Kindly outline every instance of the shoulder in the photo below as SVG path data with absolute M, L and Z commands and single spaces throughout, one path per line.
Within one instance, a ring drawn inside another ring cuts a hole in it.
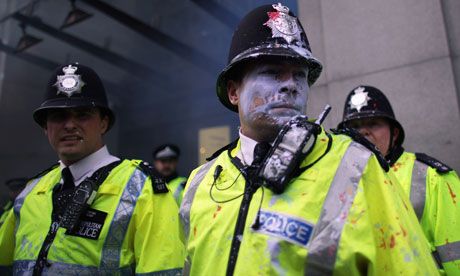
M 206 177 L 211 174 L 215 176 L 213 177 L 218 177 L 222 172 L 226 166 L 225 164 L 229 164 L 230 160 L 226 151 L 223 151 L 216 157 L 212 159 L 192 170 L 188 178 L 187 177 L 186 187 L 193 186 L 202 181 Z
M 215 158 L 214 158 L 199 166 L 193 170 L 188 178 L 188 182 L 189 181 L 194 178 L 197 174 L 201 174 L 206 173 L 210 170 L 213 165 L 216 164 L 222 163 L 221 161 L 217 161 L 219 160 L 223 157 L 225 158 L 224 154 L 226 155 L 226 153 L 222 153 L 220 155 Z
M 145 176 L 150 177 L 153 190 L 154 194 L 168 193 L 169 190 L 168 190 L 166 182 L 156 171 L 153 167 L 152 165 L 145 161 L 139 160 L 132 160 L 132 162 L 136 167 L 136 168 L 142 172 Z
M 193 170 L 192 171 L 187 179 L 188 182 L 192 179 L 199 173 L 201 174 L 206 173 L 216 164 L 225 163 L 226 161 L 230 162 L 229 153 L 231 150 L 237 148 L 239 138 L 231 143 L 225 146 L 218 150 L 209 157 L 207 158 L 205 163 L 197 167 Z
M 405 158 L 415 160 L 416 158 L 415 153 L 410 152 L 406 151 L 405 151 L 401 154 L 400 159 L 403 158 Z
M 426 154 L 422 153 L 415 153 L 415 156 L 416 160 L 434 169 L 439 173 L 444 174 L 442 173 L 447 173 L 453 170 L 453 169 L 446 164 Z
M 361 145 L 363 150 L 367 150 L 371 152 L 375 157 L 380 165 L 381 168 L 387 172 L 389 171 L 389 165 L 385 158 L 376 147 L 375 145 L 368 140 L 357 131 L 353 129 L 345 128 L 341 129 L 334 129 L 330 130 L 336 135 L 344 135 L 349 137 L 353 141 L 357 144 Z
M 187 181 L 187 177 L 180 176 L 175 179 L 181 183 L 178 185 L 182 185 L 183 187 L 185 186 Z

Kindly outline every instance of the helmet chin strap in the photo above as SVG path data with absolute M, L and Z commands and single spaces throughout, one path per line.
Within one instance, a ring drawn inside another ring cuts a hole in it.
M 393 124 L 390 124 L 390 136 L 389 147 L 388 151 L 389 155 L 392 150 L 394 145 L 393 139 L 394 137 L 394 132 L 395 128 L 394 128 Z
M 385 159 L 389 162 L 391 162 L 393 154 L 394 148 L 393 149 L 394 145 L 393 139 L 394 137 L 394 132 L 395 128 L 394 128 L 393 124 L 390 123 L 390 135 L 388 151 L 386 155 L 385 154 Z
M 395 135 L 394 134 L 395 129 L 396 129 L 392 123 L 390 126 L 390 138 L 388 154 L 385 157 L 386 160 L 389 164 L 391 166 L 396 162 L 404 151 L 404 148 L 400 145 L 395 145 L 396 141 L 393 141 Z

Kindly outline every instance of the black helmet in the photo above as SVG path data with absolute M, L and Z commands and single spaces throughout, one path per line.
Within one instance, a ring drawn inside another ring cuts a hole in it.
M 390 121 L 393 126 L 399 129 L 399 136 L 394 145 L 401 146 L 403 143 L 405 135 L 403 127 L 396 119 L 391 105 L 389 101 L 382 91 L 372 86 L 360 85 L 352 90 L 348 95 L 346 99 L 344 108 L 343 119 L 339 124 L 337 128 L 340 129 L 345 127 L 348 122 L 355 120 L 367 118 L 384 118 Z
M 305 63 L 309 67 L 308 81 L 311 86 L 318 78 L 323 68 L 320 62 L 312 56 L 311 49 L 305 32 L 297 17 L 289 10 L 289 8 L 278 3 L 279 4 L 265 5 L 254 9 L 243 18 L 234 33 L 233 36 L 228 58 L 228 65 L 220 74 L 217 81 L 217 94 L 221 102 L 228 108 L 233 111 L 238 112 L 237 107 L 231 104 L 228 98 L 226 89 L 228 81 L 241 65 L 250 60 L 263 57 L 280 57 L 296 59 Z
M 180 155 L 180 149 L 176 145 L 170 144 L 165 144 L 158 147 L 153 151 L 152 155 L 154 159 L 155 160 L 174 159 L 178 159 Z
M 108 130 L 111 128 L 115 120 L 114 112 L 108 107 L 108 102 L 103 84 L 101 80 L 94 70 L 86 66 L 76 63 L 60 66 L 54 71 L 47 85 L 46 93 L 44 102 L 34 111 L 33 116 L 34 120 L 42 127 L 46 124 L 46 113 L 51 109 L 82 107 L 99 107 L 103 113 L 108 115 L 109 121 Z

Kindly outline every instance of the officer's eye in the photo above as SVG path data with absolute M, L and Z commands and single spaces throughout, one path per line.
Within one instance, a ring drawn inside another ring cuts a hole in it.
M 261 74 L 266 75 L 277 75 L 279 72 L 279 70 L 273 69 L 265 69 L 267 70 L 263 70 L 261 73 Z
M 90 110 L 83 110 L 85 111 L 80 111 L 76 112 L 75 117 L 80 120 L 85 120 L 90 119 L 93 115 L 95 113 Z
M 346 124 L 346 127 L 354 129 L 358 129 L 364 126 L 361 123 L 357 122 L 348 122 L 350 123 Z
M 47 115 L 47 120 L 51 121 L 56 122 L 64 121 L 67 117 L 69 115 L 63 112 L 52 112 Z
M 307 76 L 306 72 L 302 71 L 299 71 L 294 73 L 295 78 L 299 79 L 303 79 L 307 77 Z
M 374 122 L 370 124 L 370 127 L 375 129 L 384 127 L 386 125 L 382 122 Z

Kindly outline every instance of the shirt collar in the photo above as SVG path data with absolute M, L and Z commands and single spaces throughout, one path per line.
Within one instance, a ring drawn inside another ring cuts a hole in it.
M 258 142 L 248 137 L 241 133 L 241 129 L 239 132 L 240 142 L 240 150 L 237 154 L 237 157 L 241 160 L 243 164 L 248 165 L 252 164 L 254 156 L 254 149 Z
M 74 179 L 75 185 L 79 184 L 87 177 L 91 175 L 94 171 L 115 161 L 120 159 L 111 155 L 108 151 L 107 147 L 104 145 L 102 148 L 73 164 L 69 166 L 71 172 Z M 67 167 L 60 161 L 59 161 L 61 169 Z

